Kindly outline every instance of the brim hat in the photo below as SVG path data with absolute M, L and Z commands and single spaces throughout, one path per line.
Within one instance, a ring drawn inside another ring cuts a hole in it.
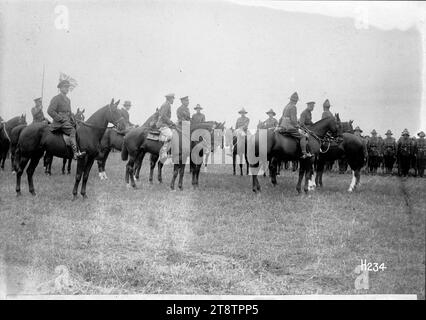
M 124 105 L 125 107 L 128 106 L 130 107 L 131 105 L 131 101 L 126 101 L 123 103 L 123 107 Z
M 183 101 L 187 100 L 190 98 L 187 96 L 183 96 L 185 97 L 181 97 L 180 100 Z
M 37 102 L 41 102 L 42 100 L 42 98 L 40 97 L 33 100 L 33 101 L 37 103 Z
M 175 94 L 171 93 L 167 94 L 164 96 L 167 98 L 175 98 Z
M 357 131 L 361 133 L 363 132 L 358 125 L 354 130 L 355 131 Z
M 420 137 L 425 137 L 426 135 L 423 131 L 420 132 L 416 134 Z
M 299 100 L 299 96 L 298 96 L 297 92 L 295 92 L 291 95 L 290 100 L 291 101 L 297 102 Z
M 384 134 L 387 135 L 392 135 L 394 134 L 390 131 L 392 130 L 386 130 L 388 131 Z
M 330 106 L 330 103 L 328 99 L 326 99 L 323 104 L 323 107 L 326 108 L 330 108 L 331 104 Z
M 57 88 L 60 88 L 66 86 L 70 87 L 71 85 L 69 81 L 67 80 L 63 80 L 58 83 Z
M 308 106 L 311 105 L 315 105 L 315 102 L 314 101 L 310 101 L 306 103 Z
M 409 135 L 409 133 L 407 129 L 404 129 L 401 135 Z
M 271 109 L 266 112 L 266 114 L 272 114 L 274 116 L 277 114 L 273 111 L 272 107 Z
M 194 108 L 194 110 L 202 110 L 203 109 L 198 103 Z
M 248 112 L 243 108 L 239 111 L 237 112 L 240 114 L 247 114 Z
M 374 128 L 371 132 L 371 134 L 377 134 L 376 130 Z

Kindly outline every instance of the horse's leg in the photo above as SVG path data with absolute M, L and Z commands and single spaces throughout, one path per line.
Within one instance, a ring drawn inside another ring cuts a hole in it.
M 143 160 L 144 157 L 146 153 L 145 151 L 141 151 L 143 152 L 139 153 L 135 160 L 134 169 L 135 180 L 136 179 L 138 182 L 140 179 L 140 170 Z
M 86 190 L 86 186 L 90 172 L 90 171 L 95 159 L 92 157 L 88 159 L 87 160 L 86 165 L 84 169 L 83 181 L 82 183 L 81 192 L 80 192 L 83 197 L 83 199 L 87 199 Z
M 278 160 L 274 157 L 272 157 L 270 162 L 269 163 L 269 171 L 271 179 L 273 186 L 276 186 L 277 184 L 277 177 L 276 179 L 277 174 Z
M 233 167 L 233 175 L 236 175 L 236 152 L 233 151 L 232 155 Z
M 77 199 L 78 187 L 81 180 L 84 169 L 86 165 L 87 157 L 87 156 L 83 158 L 77 160 L 77 166 L 75 178 L 75 182 L 73 190 L 73 201 Z
M 153 181 L 153 177 L 154 171 L 156 164 L 157 161 L 159 156 L 157 155 L 151 154 L 150 157 L 150 170 L 149 181 L 152 185 Z
M 67 161 L 67 158 L 63 158 L 63 159 L 62 174 L 65 175 L 65 169 Z
M 192 175 L 191 174 L 192 179 L 191 181 L 193 188 L 195 188 L 196 182 L 196 178 L 195 165 L 191 160 L 190 165 L 190 171 Z
M 299 175 L 298 182 L 296 188 L 296 190 L 299 192 L 297 193 L 301 193 L 301 184 L 304 174 L 305 174 L 304 169 L 302 163 L 300 163 L 299 168 Z
M 305 164 L 304 162 L 305 170 L 305 180 L 304 189 L 305 193 L 308 193 L 311 180 L 312 176 L 312 164 L 309 159 L 306 159 Z
M 162 173 L 163 163 L 160 161 L 158 161 L 158 169 L 157 167 L 158 173 L 158 179 L 159 183 L 162 183 Z
M 42 155 L 38 154 L 35 154 L 31 159 L 30 163 L 26 171 L 28 180 L 29 192 L 34 196 L 36 195 L 33 182 L 33 175 L 36 168 Z
M 134 155 L 129 155 L 129 160 L 126 166 L 127 170 L 128 176 L 126 176 L 126 182 L 128 183 L 130 177 L 130 184 L 134 189 L 138 188 L 136 186 L 134 174 L 134 171 L 135 157 L 132 156 Z
M 51 175 L 51 167 L 53 160 L 53 156 L 46 152 L 44 156 L 43 162 L 44 160 L 45 174 L 47 175 Z
M 172 191 L 173 190 L 175 189 L 175 181 L 179 172 L 179 164 L 174 164 L 172 180 L 171 179 L 171 183 L 170 187 Z
M 350 192 L 354 191 L 356 185 L 356 181 L 355 172 L 356 171 L 352 170 L 352 178 L 351 183 L 349 187 L 348 192 Z
M 185 168 L 186 165 L 184 161 L 183 160 L 181 165 L 180 163 L 179 172 L 179 181 L 178 186 L 181 191 L 183 190 L 183 180 Z
M 252 191 L 256 193 L 261 191 L 261 187 L 257 177 L 257 173 L 252 172 Z M 251 168 L 257 168 L 259 167 L 259 163 L 258 163 L 254 165 L 251 165 Z
M 323 186 L 322 179 L 323 174 L 324 170 L 324 161 L 322 160 L 318 160 L 317 164 L 315 180 L 315 184 L 320 187 L 322 187 Z
M 201 167 L 201 163 L 200 165 L 196 165 L 196 185 L 198 188 L 199 184 L 199 176 Z
M 68 159 L 67 174 L 71 174 L 71 168 L 72 162 L 72 158 L 68 158 Z
M 26 166 L 30 158 L 22 156 L 19 158 L 19 162 L 17 166 L 16 179 L 16 190 L 17 196 L 21 196 L 21 187 L 20 189 L 21 181 L 21 177 Z

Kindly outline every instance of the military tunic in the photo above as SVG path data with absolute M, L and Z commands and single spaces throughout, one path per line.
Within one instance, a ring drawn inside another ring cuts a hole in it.
M 388 156 L 393 155 L 395 154 L 396 150 L 397 147 L 395 138 L 391 137 L 386 137 L 383 141 L 383 153 Z
M 192 120 L 191 118 L 193 124 L 198 123 L 205 122 L 205 115 L 201 113 L 196 113 L 192 115 Z
M 171 106 L 169 102 L 167 100 L 160 108 L 158 112 L 158 115 L 157 128 L 168 127 L 174 124 L 173 123 L 171 120 Z
M 321 119 L 330 118 L 334 118 L 334 115 L 328 110 L 324 111 L 323 111 Z
M 290 103 L 288 104 L 287 104 L 283 111 L 283 114 L 280 121 L 280 125 L 284 130 L 288 131 L 290 130 L 297 131 L 298 124 L 297 117 L 297 109 L 295 105 L 291 103 Z
M 238 118 L 236 122 L 236 129 L 238 129 L 240 128 L 247 132 L 248 128 L 249 122 L 250 121 L 248 117 L 244 116 L 242 116 Z
M 52 117 L 53 121 L 51 125 L 53 131 L 54 130 L 61 129 L 61 131 L 68 135 L 75 134 L 75 129 L 73 123 L 72 115 L 71 110 L 70 99 L 66 96 L 62 94 L 58 94 L 57 96 L 53 97 L 47 110 L 48 114 Z
M 424 138 L 418 138 L 416 141 L 416 151 L 417 163 L 417 167 L 418 173 L 421 178 L 422 176 L 423 178 L 426 165 L 426 139 Z
M 129 120 L 130 118 L 129 113 L 125 108 L 121 108 L 120 111 L 121 114 L 124 119 L 126 126 L 127 127 L 133 126 L 133 125 Z
M 182 121 L 190 121 L 191 118 L 189 108 L 186 106 L 182 105 L 177 109 L 176 114 L 177 112 L 178 125 L 181 125 L 182 123 Z
M 263 123 L 263 128 L 267 129 L 272 128 L 274 128 L 278 126 L 278 121 L 274 118 L 270 118 L 266 119 Z
M 33 122 L 41 122 L 45 120 L 44 114 L 41 107 L 38 107 L 36 106 L 32 108 L 31 111 L 33 118 Z
M 310 110 L 306 109 L 301 113 L 301 115 L 299 121 L 300 125 L 303 126 L 309 127 L 310 126 L 313 124 L 312 119 L 312 115 Z
M 411 154 L 413 150 L 412 149 L 413 147 L 411 138 L 401 137 L 400 137 L 398 141 L 397 148 L 397 153 L 403 155 L 403 156 L 407 156 Z

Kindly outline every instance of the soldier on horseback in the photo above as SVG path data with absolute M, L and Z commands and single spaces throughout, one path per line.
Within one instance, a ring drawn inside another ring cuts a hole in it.
M 60 90 L 60 92 L 57 96 L 53 97 L 47 110 L 48 114 L 52 117 L 53 121 L 51 125 L 51 131 L 60 131 L 64 134 L 70 136 L 70 142 L 72 149 L 73 153 L 73 157 L 75 160 L 84 156 L 86 152 L 80 152 L 77 147 L 76 136 L 75 122 L 72 116 L 70 99 L 67 96 L 67 94 L 71 85 L 68 80 L 61 80 L 57 86 Z
M 323 110 L 325 111 L 323 111 L 321 119 L 322 119 L 330 117 L 334 118 L 334 115 L 329 111 L 330 107 L 330 103 L 328 99 L 326 99 L 323 104 Z
M 422 131 L 417 134 L 420 137 L 416 140 L 415 155 L 416 153 L 417 163 L 417 168 L 419 176 L 422 177 L 424 176 L 424 172 L 426 164 L 426 144 L 425 133 Z
M 305 127 L 309 127 L 313 124 L 312 117 L 312 112 L 314 108 L 315 104 L 315 102 L 311 101 L 312 102 L 308 102 L 307 105 L 306 109 L 301 113 L 299 121 L 300 126 Z
M 175 125 L 171 120 L 171 106 L 173 103 L 175 98 L 174 94 L 168 94 L 164 97 L 166 97 L 166 101 L 162 105 L 158 111 L 158 120 L 156 126 L 160 131 L 160 135 L 159 140 L 164 142 L 159 154 L 160 160 L 164 163 L 167 158 L 167 152 L 170 146 L 170 142 L 172 138 L 173 134 L 171 129 L 175 127 Z
M 42 99 L 41 97 L 39 98 L 34 99 L 35 105 L 31 110 L 31 113 L 33 117 L 33 123 L 37 122 L 41 122 L 46 121 L 44 122 L 48 123 L 48 121 L 44 116 L 44 114 L 42 108 L 43 108 L 42 103 Z
M 269 116 L 262 124 L 262 128 L 267 129 L 273 129 L 277 127 L 278 125 L 278 121 L 275 117 L 276 113 L 274 112 L 272 108 L 270 110 L 265 113 Z
M 306 150 L 308 142 L 307 134 L 300 130 L 299 129 L 300 127 L 297 120 L 297 109 L 296 104 L 299 99 L 296 91 L 290 98 L 290 102 L 286 106 L 283 111 L 283 114 L 280 121 L 280 126 L 286 134 L 298 139 L 302 152 L 302 159 L 313 156 Z
M 206 121 L 205 115 L 202 112 L 201 114 L 202 107 L 198 103 L 194 109 L 195 111 L 196 109 L 196 113 L 192 115 L 191 122 L 194 124 L 204 122 Z
M 123 106 L 120 110 L 120 112 L 125 121 L 126 128 L 124 129 L 127 129 L 131 127 L 135 127 L 134 126 L 129 120 L 130 119 L 129 112 L 129 111 L 131 107 L 131 101 L 128 101 L 128 100 L 124 102 Z
M 188 107 L 189 103 L 189 99 L 188 96 L 185 96 L 180 99 L 182 104 L 176 111 L 177 115 L 178 123 L 177 121 L 178 126 L 182 126 L 182 122 L 185 121 L 190 121 L 191 119 L 191 117 L 190 112 Z

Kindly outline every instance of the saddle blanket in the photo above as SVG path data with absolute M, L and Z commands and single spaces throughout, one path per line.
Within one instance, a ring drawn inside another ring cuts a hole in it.
M 148 132 L 148 134 L 147 139 L 155 141 L 159 141 L 160 133 L 160 131 L 156 131 L 152 130 Z

